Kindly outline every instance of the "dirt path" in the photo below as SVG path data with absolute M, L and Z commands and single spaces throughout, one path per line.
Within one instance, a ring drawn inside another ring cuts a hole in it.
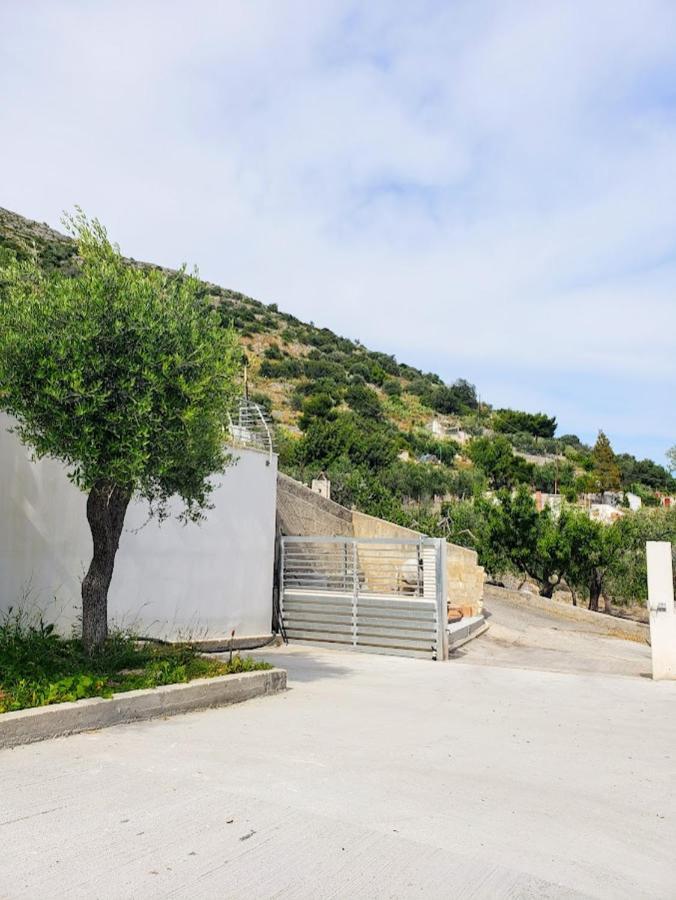
M 552 616 L 540 611 L 521 607 L 508 600 L 493 598 L 485 600 L 485 612 L 490 628 L 485 634 L 466 645 L 454 654 L 452 658 L 471 663 L 560 672 L 617 674 L 649 677 L 651 669 L 650 649 L 647 645 L 592 633 L 583 624 Z

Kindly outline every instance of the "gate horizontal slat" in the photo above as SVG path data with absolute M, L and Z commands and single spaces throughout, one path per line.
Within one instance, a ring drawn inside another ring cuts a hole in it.
M 382 608 L 398 610 L 428 611 L 436 615 L 436 608 L 434 602 L 423 600 L 408 600 L 386 595 L 368 595 L 364 596 L 360 596 L 359 603 L 361 609 L 377 609 Z
M 284 625 L 287 632 L 290 630 L 329 631 L 338 634 L 353 635 L 352 623 L 348 622 L 343 623 L 330 621 L 321 621 L 317 620 L 311 621 L 301 620 L 293 618 L 284 618 Z
M 357 631 L 358 635 L 370 634 L 396 637 L 402 635 L 417 638 L 423 637 L 427 638 L 436 639 L 436 626 L 422 625 L 401 627 L 400 623 L 394 624 L 381 620 L 380 624 L 368 622 L 366 623 L 357 620 Z
M 379 640 L 367 637 L 363 637 L 357 644 L 361 647 L 378 647 L 383 649 L 418 650 L 416 651 L 434 653 L 434 641 L 422 641 L 418 642 L 410 641 L 395 641 Z
M 318 631 L 302 630 L 294 628 L 287 628 L 287 637 L 290 639 L 297 639 L 309 641 L 320 641 L 345 644 L 351 647 L 352 643 L 352 634 L 343 634 L 332 631 Z
M 352 623 L 353 617 L 350 610 L 345 611 L 341 609 L 332 610 L 328 609 L 290 609 L 286 608 L 284 612 L 284 619 L 299 621 L 331 621 Z

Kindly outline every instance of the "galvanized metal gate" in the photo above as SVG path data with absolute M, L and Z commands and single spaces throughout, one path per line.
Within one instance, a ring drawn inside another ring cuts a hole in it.
M 372 539 L 337 537 L 282 537 L 281 542 L 280 565 L 280 610 L 287 636 L 291 640 L 354 650 L 437 659 L 447 659 L 446 606 L 446 543 L 432 538 Z

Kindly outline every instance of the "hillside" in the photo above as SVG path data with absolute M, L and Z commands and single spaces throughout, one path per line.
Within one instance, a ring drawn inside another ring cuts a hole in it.
M 493 410 L 489 404 L 478 402 L 475 387 L 461 378 L 448 386 L 435 373 L 425 373 L 392 357 L 280 311 L 275 304 L 265 305 L 241 293 L 204 282 L 204 294 L 221 312 L 224 324 L 232 324 L 238 332 L 247 361 L 251 396 L 266 407 L 277 426 L 282 468 L 305 480 L 325 469 L 333 481 L 337 500 L 401 520 L 423 523 L 433 531 L 429 516 L 439 518 L 439 500 L 482 495 L 488 490 L 524 484 L 535 490 L 562 492 L 571 499 L 585 491 L 613 488 L 631 489 L 651 504 L 657 491 L 675 492 L 676 484 L 667 471 L 650 460 L 639 461 L 629 454 L 614 456 L 612 473 L 603 484 L 592 450 L 573 435 L 556 436 L 555 417 L 510 410 Z M 44 269 L 74 272 L 75 246 L 71 239 L 45 225 L 0 208 L 0 254 L 36 255 Z M 153 265 L 130 260 L 133 265 Z
M 260 385 L 272 402 L 271 410 L 275 419 L 294 430 L 300 417 L 299 400 L 306 382 L 312 379 L 319 388 L 332 386 L 329 382 L 344 384 L 361 378 L 376 387 L 383 396 L 398 395 L 397 383 L 402 387 L 403 399 L 390 404 L 389 414 L 394 422 L 404 427 L 424 425 L 436 408 L 441 413 L 467 412 L 462 399 L 468 399 L 470 406 L 477 406 L 473 390 L 449 390 L 437 376 L 397 362 L 387 354 L 370 351 L 359 343 L 337 336 L 328 329 L 302 322 L 293 316 L 279 311 L 275 304 L 266 305 L 241 293 L 205 282 L 205 293 L 222 312 L 224 322 L 233 324 L 240 334 L 247 355 L 251 383 Z M 57 269 L 72 272 L 75 247 L 72 239 L 42 223 L 35 222 L 0 207 L 0 247 L 14 252 L 20 257 L 36 252 L 41 265 L 47 270 Z M 131 259 L 135 265 L 153 265 Z

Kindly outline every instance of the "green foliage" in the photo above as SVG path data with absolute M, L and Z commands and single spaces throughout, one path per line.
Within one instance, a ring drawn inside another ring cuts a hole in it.
M 325 420 L 335 418 L 335 411 L 336 402 L 334 398 L 327 393 L 312 395 L 304 400 L 302 406 L 302 415 L 299 421 L 300 428 L 306 431 L 316 419 L 323 419 Z
M 568 447 L 576 449 L 584 449 L 585 447 L 578 436 L 573 434 L 566 434 L 561 436 L 556 440 L 561 447 Z
M 631 490 L 632 485 L 642 485 L 653 491 L 671 492 L 676 490 L 676 480 L 665 467 L 661 466 L 649 459 L 638 460 L 630 454 L 619 454 L 614 457 L 620 472 L 621 488 Z
M 609 441 L 603 431 L 599 431 L 597 440 L 592 451 L 593 474 L 595 487 L 597 491 L 607 491 L 618 490 L 621 485 L 621 471 Z
M 454 400 L 459 406 L 461 412 L 465 412 L 477 409 L 479 404 L 475 386 L 466 380 L 461 378 L 455 381 L 448 389 Z
M 264 355 L 265 359 L 272 360 L 280 360 L 284 358 L 284 354 L 276 343 L 269 345 L 265 350 Z
M 509 409 L 498 409 L 495 414 L 493 424 L 494 430 L 501 433 L 526 432 L 536 437 L 553 438 L 557 425 L 555 417 L 550 417 L 543 413 L 530 413 Z
M 615 602 L 645 602 L 647 598 L 647 575 L 645 546 L 647 541 L 669 541 L 672 545 L 672 550 L 676 555 L 676 508 L 643 509 L 626 515 L 611 527 L 617 532 L 621 549 L 608 575 L 605 587 Z M 676 559 L 673 572 L 676 576 Z
M 483 522 L 477 548 L 483 563 L 492 574 L 497 575 L 509 571 L 535 580 L 544 596 L 551 596 L 554 588 L 563 578 L 569 557 L 569 550 L 560 525 L 549 509 L 538 512 L 528 489 L 522 486 L 514 494 L 505 490 L 500 493 L 498 502 L 479 501 L 478 506 Z
M 481 554 L 483 563 L 484 550 L 487 538 L 485 533 L 486 523 L 485 508 L 469 499 L 460 499 L 455 501 L 442 504 L 440 522 L 444 537 L 452 543 L 471 548 L 476 550 Z
M 532 466 L 532 482 L 535 489 L 548 493 L 566 493 L 569 498 L 575 497 L 575 485 L 576 477 L 574 465 L 569 461 L 558 461 Z
M 326 469 L 330 464 L 343 457 L 356 466 L 365 466 L 373 471 L 377 471 L 390 465 L 396 457 L 397 450 L 393 428 L 383 423 L 375 423 L 364 420 L 352 413 L 341 413 L 334 420 L 316 419 L 310 423 L 303 437 L 295 446 L 294 463 L 300 467 L 314 466 L 320 469 Z
M 82 699 L 86 697 L 110 697 L 114 693 L 258 669 L 270 668 L 269 664 L 237 656 L 229 663 L 201 656 L 188 645 L 167 645 L 139 642 L 128 636 L 117 634 L 109 638 L 102 648 L 92 655 L 85 652 L 80 640 L 59 637 L 51 625 L 38 620 L 32 622 L 24 613 L 11 611 L 0 623 L 0 713 L 20 709 Z
M 263 377 L 269 379 L 282 380 L 300 378 L 304 373 L 304 366 L 301 360 L 294 358 L 286 358 L 282 360 L 276 361 L 265 359 L 262 362 L 258 373 Z
M 390 494 L 402 500 L 412 500 L 422 504 L 436 497 L 442 497 L 451 491 L 453 480 L 452 472 L 447 467 L 430 464 L 419 464 L 408 462 L 397 461 L 382 473 L 382 482 Z
M 395 378 L 387 378 L 383 383 L 382 388 L 386 395 L 390 397 L 397 397 L 401 395 L 402 389 L 400 381 Z
M 332 498 L 348 508 L 356 508 L 368 514 L 406 525 L 400 498 L 395 497 L 386 487 L 381 476 L 375 474 L 372 468 L 365 464 L 355 465 L 347 457 L 343 456 L 331 462 L 327 469 L 327 475 L 331 481 L 332 489 Z
M 468 451 L 470 458 L 485 474 L 494 488 L 499 489 L 521 483 L 531 483 L 533 474 L 533 466 L 514 454 L 510 443 L 506 437 L 500 435 L 493 437 L 481 437 L 475 438 L 469 443 Z
M 460 449 L 458 443 L 450 439 L 441 439 L 434 437 L 427 429 L 418 429 L 409 433 L 406 437 L 406 443 L 415 456 L 426 454 L 434 455 L 438 460 L 446 465 L 451 466 Z
M 229 402 L 234 393 L 240 353 L 234 332 L 221 326 L 218 315 L 199 298 L 200 282 L 183 271 L 172 273 L 129 266 L 109 242 L 102 225 L 79 214 L 69 222 L 78 239 L 79 260 L 76 278 L 57 272 L 45 273 L 32 260 L 11 263 L 1 271 L 3 286 L 0 307 L 0 407 L 18 419 L 17 433 L 38 455 L 60 459 L 68 466 L 72 478 L 85 492 L 103 480 L 144 497 L 161 510 L 169 496 L 178 494 L 185 503 L 187 514 L 194 518 L 206 504 L 210 488 L 208 477 L 229 463 L 223 440 Z
M 528 432 L 510 432 L 505 434 L 515 449 L 534 455 L 560 454 L 565 449 L 556 438 L 538 438 Z
M 408 392 L 417 395 L 426 406 L 438 412 L 445 414 L 461 414 L 470 412 L 478 407 L 478 401 L 475 387 L 464 379 L 459 379 L 452 385 L 444 385 L 437 376 L 421 375 L 413 379 L 407 388 Z
M 488 487 L 487 479 L 482 471 L 475 467 L 467 468 L 463 467 L 452 471 L 450 480 L 449 493 L 453 496 L 461 500 L 468 499 L 473 497 L 477 498 L 483 496 Z
M 583 510 L 570 509 L 563 512 L 559 524 L 559 529 L 563 534 L 568 546 L 568 558 L 565 569 L 566 583 L 573 592 L 587 598 L 591 609 L 598 610 L 599 600 L 603 592 L 605 583 L 612 566 L 616 563 L 623 548 L 622 535 L 616 524 L 608 525 L 592 520 Z
M 353 411 L 367 419 L 376 421 L 382 419 L 383 415 L 382 405 L 377 393 L 371 388 L 364 385 L 356 384 L 352 384 L 346 389 L 345 398 L 348 404 Z

